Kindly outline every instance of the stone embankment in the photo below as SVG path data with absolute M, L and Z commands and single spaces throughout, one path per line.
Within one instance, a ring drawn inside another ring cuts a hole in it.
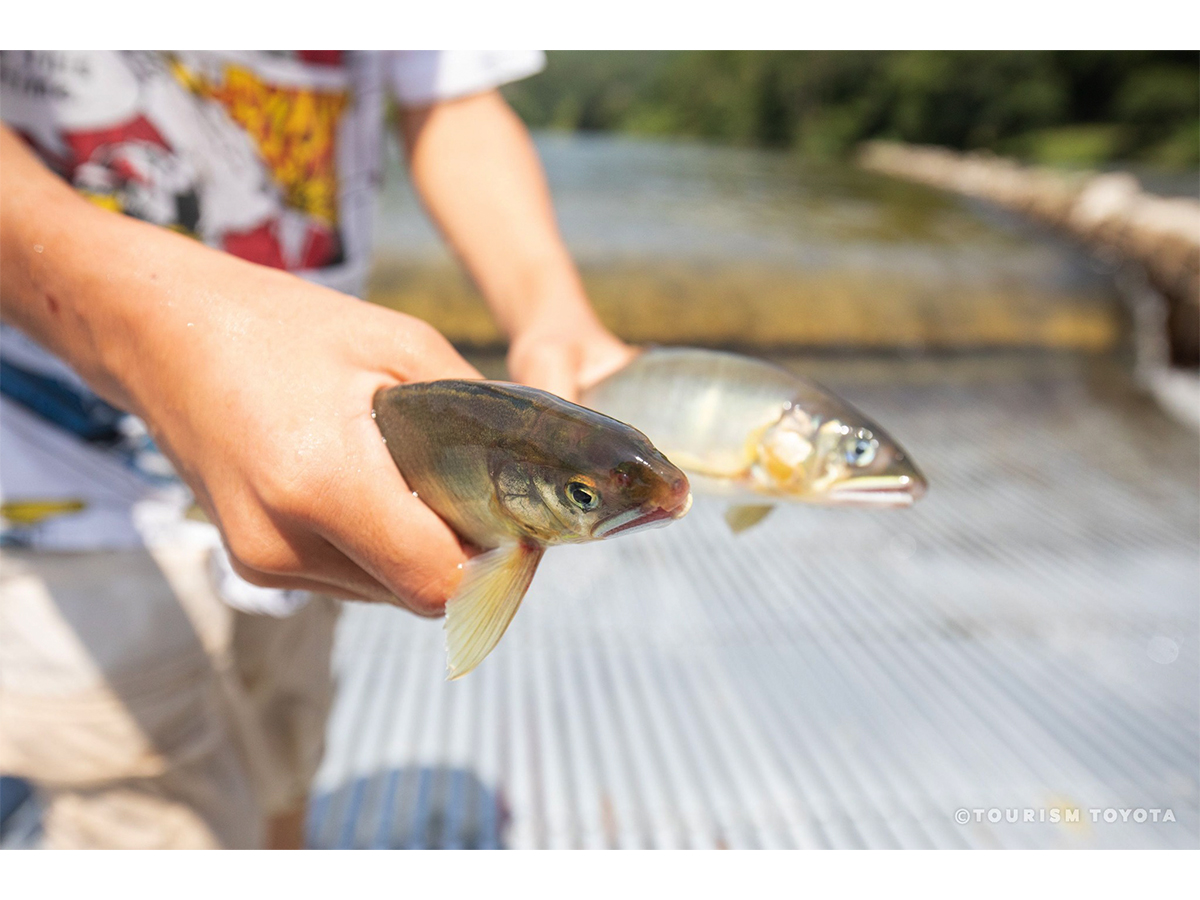
M 963 153 L 939 147 L 874 142 L 863 146 L 859 161 L 865 168 L 990 201 L 1066 231 L 1090 245 L 1101 255 L 1133 261 L 1142 266 L 1150 283 L 1167 299 L 1169 336 L 1173 363 L 1194 366 L 1200 361 L 1200 201 L 1189 198 L 1165 198 L 1145 192 L 1136 178 L 1128 173 L 1067 172 L 1027 166 L 987 153 Z

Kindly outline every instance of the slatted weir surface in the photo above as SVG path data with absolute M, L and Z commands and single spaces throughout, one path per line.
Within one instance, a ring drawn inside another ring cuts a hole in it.
M 1167 419 L 1111 364 L 1031 357 L 935 363 L 798 362 L 899 435 L 929 477 L 932 491 L 916 509 L 893 512 L 785 508 L 739 538 L 728 534 L 719 502 L 698 502 L 687 519 L 664 530 L 549 553 L 510 632 L 481 668 L 460 682 L 445 683 L 441 625 L 386 608 L 347 605 L 335 649 L 341 687 L 310 815 L 310 844 L 317 847 L 1197 847 L 1197 778 L 1200 771 L 1200 450 L 1195 433 Z M 956 823 L 959 809 L 1032 810 L 1036 821 Z M 1175 822 L 1121 822 L 1119 809 L 1171 810 Z M 1037 822 L 1052 807 L 1081 809 L 1080 823 Z M 1117 822 L 1092 822 L 1089 810 L 1112 808 Z

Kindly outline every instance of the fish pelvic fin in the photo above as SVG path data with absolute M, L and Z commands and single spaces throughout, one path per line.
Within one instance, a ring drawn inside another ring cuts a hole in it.
M 739 534 L 757 524 L 774 509 L 774 505 L 736 505 L 730 507 L 725 514 L 725 519 L 733 533 Z
M 448 672 L 447 680 L 456 680 L 473 670 L 492 650 L 504 634 L 528 589 L 537 567 L 545 551 L 543 546 L 530 543 L 517 543 L 496 548 L 474 557 L 465 564 L 462 581 L 454 596 L 447 602 L 445 625 Z

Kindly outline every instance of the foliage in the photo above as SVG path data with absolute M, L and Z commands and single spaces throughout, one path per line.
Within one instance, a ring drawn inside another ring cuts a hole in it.
M 795 148 L 814 155 L 840 156 L 865 139 L 886 138 L 966 149 L 987 148 L 1049 163 L 1092 164 L 1127 158 L 1194 167 L 1200 160 L 1200 53 L 1193 51 L 778 51 L 589 52 L 563 51 L 551 53 L 546 73 L 505 89 L 516 110 L 534 127 L 691 136 L 721 142 Z

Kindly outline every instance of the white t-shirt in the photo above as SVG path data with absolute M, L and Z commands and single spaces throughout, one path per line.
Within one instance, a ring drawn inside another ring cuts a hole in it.
M 539 71 L 545 62 L 541 52 L 391 51 L 221 52 L 0 51 L 0 116 L 56 172 L 95 203 L 189 235 L 248 260 L 278 267 L 350 294 L 362 296 L 371 258 L 371 229 L 385 137 L 386 100 L 417 106 L 483 91 Z M 212 540 L 212 527 L 181 517 L 191 498 L 149 442 L 140 423 L 103 405 L 68 367 L 13 327 L 0 327 L 0 499 L 3 503 L 3 543 L 52 550 L 91 550 L 129 547 L 187 536 Z

